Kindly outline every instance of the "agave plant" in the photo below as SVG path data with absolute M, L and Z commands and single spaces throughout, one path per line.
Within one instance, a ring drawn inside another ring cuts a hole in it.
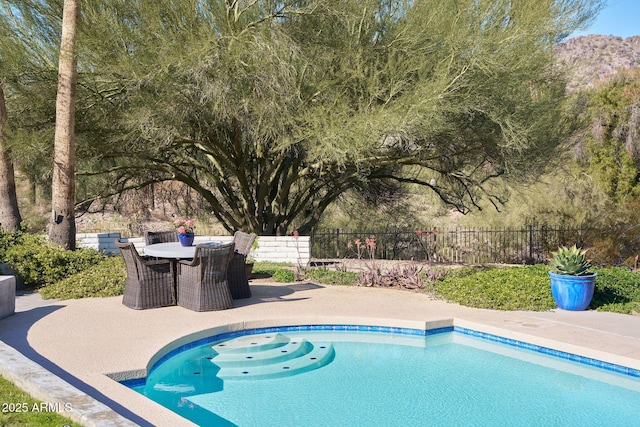
M 554 273 L 563 275 L 582 276 L 593 274 L 590 270 L 591 266 L 590 262 L 586 257 L 586 250 L 579 249 L 575 244 L 570 248 L 563 246 L 556 251 L 552 253 L 553 257 L 550 262 L 550 265 Z

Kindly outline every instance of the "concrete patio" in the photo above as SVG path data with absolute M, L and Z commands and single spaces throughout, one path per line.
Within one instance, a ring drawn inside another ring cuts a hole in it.
M 60 301 L 42 301 L 38 294 L 21 294 L 16 297 L 16 313 L 0 321 L 0 373 L 16 382 L 43 401 L 69 403 L 72 409 L 67 415 L 85 425 L 131 425 L 176 426 L 193 424 L 113 380 L 107 374 L 143 371 L 156 353 L 172 342 L 191 334 L 195 337 L 210 335 L 217 331 L 277 325 L 338 323 L 412 327 L 419 328 L 453 324 L 524 341 L 633 368 L 640 369 L 640 317 L 590 311 L 508 312 L 467 308 L 433 299 L 425 294 L 391 289 L 329 286 L 310 283 L 281 284 L 264 280 L 252 282 L 253 298 L 235 301 L 235 308 L 223 311 L 196 313 L 177 306 L 141 311 L 132 310 L 120 304 L 122 297 Z

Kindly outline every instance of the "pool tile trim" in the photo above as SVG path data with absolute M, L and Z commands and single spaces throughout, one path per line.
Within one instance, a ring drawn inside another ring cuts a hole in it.
M 458 333 L 505 345 L 543 354 L 636 378 L 640 378 L 640 370 L 620 365 L 570 353 L 518 340 L 476 330 L 458 326 L 449 326 L 425 329 L 349 324 L 314 324 L 310 325 L 293 325 L 249 328 L 219 333 L 181 345 L 171 350 L 158 359 L 148 371 L 147 376 L 140 378 L 133 378 L 117 381 L 130 388 L 146 385 L 146 379 L 156 368 L 172 357 L 184 351 L 203 345 L 244 336 L 258 334 L 315 331 L 335 331 L 385 333 L 416 336 L 428 336 L 452 332 Z
M 592 358 L 550 348 L 521 341 L 475 330 L 457 326 L 452 327 L 455 332 L 493 342 L 502 344 L 551 356 L 589 366 L 636 378 L 640 378 L 640 370 Z

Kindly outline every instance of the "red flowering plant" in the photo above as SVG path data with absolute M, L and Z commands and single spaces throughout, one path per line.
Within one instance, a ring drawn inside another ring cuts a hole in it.
M 373 260 L 375 259 L 376 243 L 375 239 L 375 235 L 371 235 L 367 238 L 365 238 L 365 243 L 369 256 L 370 259 Z
M 357 259 L 361 259 L 365 246 L 358 237 L 353 242 L 349 241 L 347 243 L 347 248 L 353 252 L 357 257 Z
M 194 219 L 178 219 L 174 221 L 174 225 L 176 229 L 179 234 L 193 234 L 194 232 L 194 228 L 195 228 L 194 224 L 196 220 Z
M 365 243 L 362 243 L 361 239 L 357 238 L 352 242 L 351 241 L 347 242 L 347 248 L 353 252 L 357 257 L 357 259 L 361 259 L 366 252 L 371 260 L 375 260 L 375 250 L 376 248 L 375 235 L 371 235 L 365 239 Z

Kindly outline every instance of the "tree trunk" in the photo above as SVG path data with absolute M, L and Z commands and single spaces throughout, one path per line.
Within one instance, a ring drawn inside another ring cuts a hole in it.
M 75 250 L 75 149 L 74 138 L 77 71 L 77 56 L 75 50 L 76 31 L 80 15 L 80 0 L 65 0 L 64 4 L 59 66 L 58 86 L 56 104 L 56 119 L 54 143 L 54 164 L 52 182 L 52 213 L 49 234 L 50 240 L 70 250 Z
M 13 162 L 11 154 L 11 150 L 7 142 L 5 130 L 5 126 L 7 121 L 7 112 L 2 84 L 0 81 L 0 227 L 6 231 L 15 231 L 19 230 L 22 219 L 20 214 L 17 200 Z

